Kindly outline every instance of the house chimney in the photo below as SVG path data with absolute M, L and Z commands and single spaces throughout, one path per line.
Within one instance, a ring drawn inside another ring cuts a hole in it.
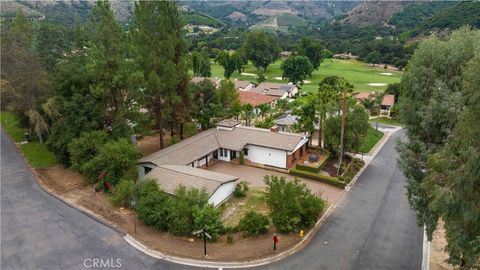
M 276 125 L 275 125 L 270 128 L 270 132 L 278 133 L 279 131 L 279 127 Z

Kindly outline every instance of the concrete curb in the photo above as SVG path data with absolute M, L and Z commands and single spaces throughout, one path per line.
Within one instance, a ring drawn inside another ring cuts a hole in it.
M 423 243 L 422 256 L 422 270 L 429 270 L 430 255 L 431 243 L 432 242 L 428 241 L 426 230 L 426 226 L 424 225 Z
M 34 180 L 37 186 L 44 192 L 50 196 L 61 202 L 67 206 L 83 214 L 99 223 L 103 224 L 113 230 L 122 235 L 127 234 L 118 228 L 106 221 L 99 218 L 93 214 L 88 210 L 82 207 L 69 202 L 60 196 L 54 193 L 42 185 L 37 178 L 36 174 L 29 165 L 25 158 L 20 151 L 17 146 L 16 142 L 7 134 L 2 127 L 2 134 L 6 136 L 14 144 L 14 148 L 19 155 L 26 169 L 30 175 Z

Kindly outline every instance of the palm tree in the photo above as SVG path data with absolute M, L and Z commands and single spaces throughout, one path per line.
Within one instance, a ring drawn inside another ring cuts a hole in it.
M 245 119 L 246 123 L 244 124 L 248 125 L 249 123 L 249 119 L 251 115 L 253 110 L 253 106 L 252 105 L 247 103 L 242 106 L 242 110 L 244 111 L 245 115 Z
M 338 174 L 340 173 L 340 169 L 342 165 L 343 161 L 344 151 L 344 137 L 346 122 L 346 117 L 348 109 L 348 100 L 353 93 L 354 86 L 349 82 L 345 78 L 337 76 L 330 76 L 323 79 L 322 83 L 330 86 L 333 91 L 332 100 L 338 100 L 339 102 L 341 114 L 341 128 L 340 135 L 339 158 L 339 163 L 337 173 Z
M 264 120 L 265 114 L 269 112 L 270 110 L 270 106 L 267 104 L 261 104 L 256 107 L 259 109 L 260 109 L 262 117 L 262 121 Z

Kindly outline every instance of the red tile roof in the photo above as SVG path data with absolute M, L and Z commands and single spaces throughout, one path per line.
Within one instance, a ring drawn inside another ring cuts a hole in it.
M 384 95 L 383 98 L 381 105 L 386 106 L 392 106 L 394 105 L 395 97 L 394 95 Z
M 244 104 L 250 104 L 254 107 L 255 107 L 262 104 L 268 104 L 278 99 L 279 99 L 279 97 L 266 95 L 259 93 L 247 91 L 238 91 L 241 103 Z
M 373 99 L 373 95 L 372 97 L 371 94 L 367 92 L 363 92 L 356 94 L 355 97 L 357 100 L 362 100 Z

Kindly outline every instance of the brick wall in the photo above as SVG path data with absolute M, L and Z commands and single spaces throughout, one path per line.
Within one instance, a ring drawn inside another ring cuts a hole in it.
M 306 144 L 305 144 L 301 147 L 302 151 L 299 149 L 290 155 L 287 155 L 287 169 L 289 169 L 299 160 L 301 156 L 300 152 L 302 152 L 302 155 L 305 155 L 306 153 Z

